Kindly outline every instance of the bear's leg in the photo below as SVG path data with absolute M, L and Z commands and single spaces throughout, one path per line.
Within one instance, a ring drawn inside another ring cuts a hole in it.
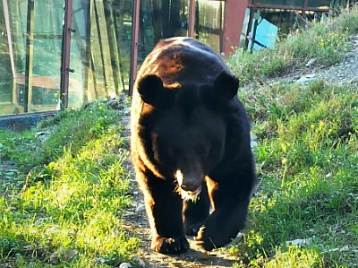
M 239 175 L 234 175 L 224 178 L 220 178 L 219 187 L 214 189 L 210 194 L 211 198 L 213 199 L 214 211 L 209 217 L 205 223 L 200 229 L 196 238 L 198 240 L 202 242 L 202 247 L 206 250 L 211 250 L 215 248 L 221 247 L 231 242 L 233 238 L 235 238 L 239 231 L 244 227 L 248 209 L 249 202 L 255 177 L 253 169 L 251 172 L 243 172 Z M 240 176 L 246 176 L 243 178 Z
M 201 192 L 196 201 L 188 200 L 183 200 L 184 206 L 183 212 L 184 216 L 184 227 L 186 235 L 196 236 L 201 226 L 202 226 L 209 215 L 210 206 L 210 202 L 208 194 L 208 190 L 204 181 L 203 183 Z
M 153 176 L 154 177 L 147 178 L 144 194 L 146 206 L 146 210 L 151 228 L 152 236 L 152 240 L 151 249 L 157 252 L 168 254 L 176 254 L 184 252 L 188 250 L 189 244 L 184 234 L 182 214 L 182 201 L 180 196 L 175 191 L 175 186 L 173 182 L 160 179 Z

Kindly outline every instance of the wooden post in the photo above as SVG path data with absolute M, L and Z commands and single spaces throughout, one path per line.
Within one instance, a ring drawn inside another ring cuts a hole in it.
M 223 50 L 224 54 L 227 56 L 236 51 L 236 50 L 239 45 L 246 10 L 248 4 L 248 0 L 226 0 L 225 11 L 224 31 Z
M 133 91 L 134 83 L 136 78 L 137 72 L 138 47 L 139 34 L 140 8 L 140 0 L 133 0 L 133 6 L 132 27 L 132 47 L 131 60 L 130 81 L 129 96 L 131 96 Z
M 32 95 L 32 87 L 33 65 L 33 48 L 34 34 L 33 36 L 34 28 L 34 0 L 28 0 L 27 23 L 26 47 L 26 58 L 25 77 L 25 81 L 24 112 L 27 113 L 31 111 Z
M 70 69 L 70 55 L 71 35 L 72 31 L 71 27 L 72 21 L 72 0 L 65 0 L 65 12 L 63 30 L 62 48 L 61 65 L 61 69 L 60 92 L 60 109 L 63 110 L 68 107 L 68 101 L 69 79 L 69 71 L 73 72 L 75 70 Z
M 195 0 L 189 0 L 189 14 L 188 31 L 188 37 L 190 37 L 194 38 L 195 36 L 195 9 L 196 5 L 195 4 Z
M 308 5 L 308 0 L 304 0 L 302 12 L 302 17 L 305 18 L 306 18 L 306 13 Z

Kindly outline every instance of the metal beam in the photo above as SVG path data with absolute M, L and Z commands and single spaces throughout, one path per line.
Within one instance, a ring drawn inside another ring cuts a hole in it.
M 196 10 L 195 0 L 189 0 L 189 8 L 188 29 L 188 36 L 194 38 L 195 36 L 195 8 Z
M 245 16 L 246 9 L 248 4 L 248 0 L 226 0 L 224 20 L 223 49 L 224 54 L 227 56 L 235 52 L 239 44 Z
M 7 34 L 9 53 L 10 61 L 13 78 L 12 87 L 12 103 L 16 105 L 17 105 L 16 81 L 17 76 L 14 55 L 13 46 L 12 35 L 10 21 L 10 16 L 8 2 L 7 0 L 3 0 L 3 7 L 4 13 L 5 25 Z
M 24 112 L 27 113 L 31 111 L 32 95 L 32 87 L 33 65 L 33 52 L 34 30 L 34 0 L 28 0 L 27 20 L 27 24 L 26 47 L 26 55 L 25 78 L 25 90 L 24 99 L 25 103 L 24 104 Z
M 60 93 L 60 109 L 63 110 L 68 107 L 68 101 L 69 79 L 69 71 L 73 72 L 75 70 L 70 69 L 70 55 L 71 35 L 72 31 L 71 27 L 72 21 L 72 0 L 65 0 L 65 10 L 63 30 L 62 48 L 61 67 Z
M 247 6 L 248 8 L 263 9 L 275 9 L 286 10 L 303 11 L 303 6 L 298 6 L 280 5 L 261 4 L 248 4 Z M 310 7 L 308 5 L 306 11 L 321 12 L 326 12 L 330 11 L 330 8 L 322 8 Z
M 136 78 L 137 72 L 138 49 L 139 41 L 139 31 L 140 11 L 140 0 L 134 0 L 133 2 L 133 6 L 132 27 L 132 33 L 131 60 L 130 79 L 129 83 L 130 85 L 128 94 L 131 96 L 133 91 L 134 83 Z

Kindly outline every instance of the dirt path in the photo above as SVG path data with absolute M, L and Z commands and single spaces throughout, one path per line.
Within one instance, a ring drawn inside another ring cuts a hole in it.
M 138 189 L 133 170 L 130 162 L 127 162 L 125 166 L 132 174 L 131 179 L 132 195 L 133 201 L 131 207 L 126 212 L 124 217 L 126 226 L 130 232 L 134 233 L 139 237 L 142 242 L 140 250 L 135 257 L 143 261 L 146 268 L 175 268 L 179 267 L 186 268 L 201 268 L 208 267 L 217 268 L 232 267 L 235 262 L 238 261 L 236 257 L 229 255 L 224 249 L 218 249 L 211 252 L 206 252 L 200 249 L 192 238 L 188 237 L 190 245 L 190 248 L 188 252 L 178 255 L 166 255 L 153 252 L 150 248 L 151 238 L 150 231 L 145 211 L 143 196 L 139 189 Z M 125 128 L 124 132 L 122 133 L 129 141 L 129 119 L 130 121 L 129 112 L 122 119 L 122 123 Z
M 146 216 L 142 194 L 137 189 L 135 180 L 132 178 L 133 196 L 133 202 L 131 207 L 127 211 L 125 215 L 126 227 L 140 238 L 142 242 L 141 248 L 136 256 L 138 258 L 142 260 L 147 268 L 172 268 L 177 267 L 194 268 L 211 267 L 216 268 L 231 267 L 237 260 L 232 256 L 219 249 L 212 252 L 205 252 L 198 248 L 194 241 L 189 236 L 190 249 L 188 252 L 175 256 L 170 256 L 153 252 L 150 248 L 151 239 L 150 232 Z

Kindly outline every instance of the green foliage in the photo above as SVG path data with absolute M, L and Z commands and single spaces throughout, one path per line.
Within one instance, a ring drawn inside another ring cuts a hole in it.
M 230 249 L 240 256 L 245 264 L 254 267 L 313 267 L 350 266 L 357 258 L 354 247 L 339 253 L 330 252 L 331 249 L 358 244 L 358 238 L 355 223 L 358 210 L 358 154 L 358 89 L 354 87 L 329 87 L 320 80 L 311 84 L 306 88 L 288 84 L 282 84 L 245 92 L 241 97 L 248 106 L 250 114 L 255 121 L 254 131 L 258 141 L 258 146 L 254 148 L 257 160 L 259 176 L 261 181 L 258 191 L 251 204 L 249 228 L 244 243 Z M 312 241 L 306 248 L 287 248 L 286 241 L 311 237 Z
M 19 164 L 25 163 L 26 167 L 6 178 L 0 188 L 0 265 L 7 263 L 19 267 L 104 267 L 115 266 L 124 260 L 128 260 L 138 247 L 138 239 L 123 226 L 122 215 L 130 203 L 128 171 L 124 169 L 123 164 L 128 158 L 127 144 L 121 136 L 121 129 L 116 123 L 120 117 L 118 111 L 112 111 L 100 104 L 88 109 L 84 109 L 62 113 L 43 123 L 39 129 L 24 133 L 1 132 L 2 137 L 7 137 L 1 151 L 2 156 Z M 38 140 L 40 130 L 45 132 L 48 137 L 41 137 L 42 141 Z M 22 151 L 12 151 L 17 145 Z

